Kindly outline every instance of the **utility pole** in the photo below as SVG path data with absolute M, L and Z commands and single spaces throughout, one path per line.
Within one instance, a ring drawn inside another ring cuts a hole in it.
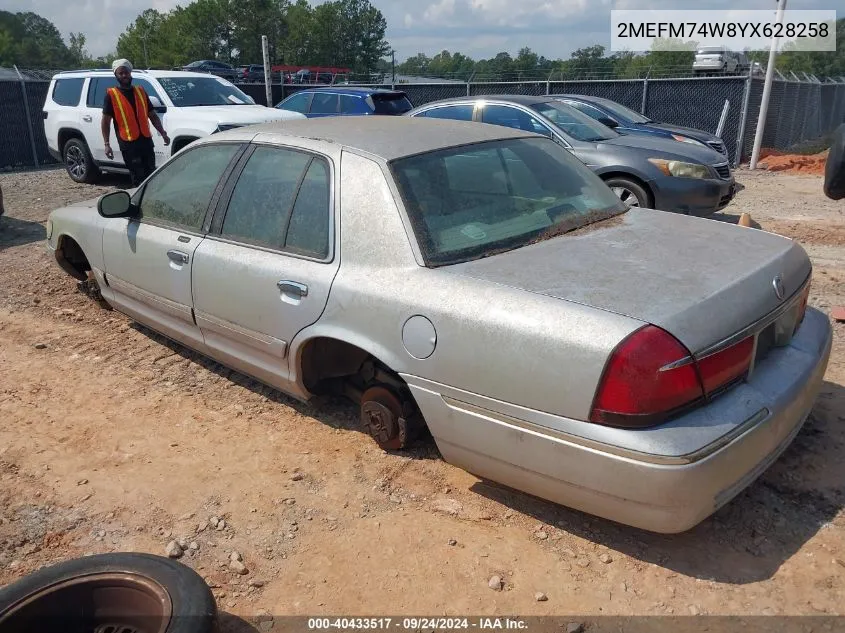
M 264 71 L 265 85 L 266 103 L 268 107 L 273 107 L 272 98 L 272 89 L 271 72 L 269 58 L 269 53 L 268 38 L 266 35 L 262 35 L 262 45 L 263 55 Z
M 770 99 L 777 52 L 777 38 L 773 36 L 769 56 L 768 67 L 767 65 L 764 87 L 759 114 L 751 160 L 749 166 L 751 170 L 756 169 L 761 149 Z M 786 0 L 777 0 L 778 7 L 776 21 L 778 24 L 782 24 L 786 7 Z
M 392 61 L 392 84 L 394 90 L 395 88 L 396 79 L 395 66 L 395 50 L 391 49 Z

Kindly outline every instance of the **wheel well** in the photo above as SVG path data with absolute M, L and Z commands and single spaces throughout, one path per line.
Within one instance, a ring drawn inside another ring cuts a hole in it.
M 410 396 L 406 383 L 386 364 L 365 350 L 341 340 L 325 337 L 317 337 L 307 342 L 300 355 L 300 368 L 303 385 L 311 392 L 316 394 L 340 391 L 352 398 L 350 390 L 359 394 L 374 384 L 386 384 L 401 392 L 406 392 Z
M 64 147 L 69 139 L 76 138 L 85 142 L 84 135 L 78 130 L 70 128 L 62 128 L 58 134 L 58 148 L 60 153 L 63 153 Z
M 68 236 L 64 235 L 59 238 L 57 248 L 55 252 L 56 259 L 61 268 L 70 275 L 82 281 L 87 279 L 87 272 L 92 269 L 82 249 L 74 239 Z
M 649 205 L 650 207 L 654 205 L 654 194 L 648 184 L 640 178 L 632 174 L 624 172 L 608 172 L 600 174 L 600 178 L 605 181 L 615 178 L 621 178 L 632 181 L 640 186 L 645 191 L 649 198 Z
M 172 150 L 171 155 L 175 154 L 189 144 L 199 139 L 198 138 L 189 136 L 184 136 L 182 137 L 178 137 L 173 140 L 172 146 Z

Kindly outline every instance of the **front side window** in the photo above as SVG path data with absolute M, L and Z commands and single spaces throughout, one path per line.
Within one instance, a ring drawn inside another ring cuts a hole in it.
M 301 92 L 290 97 L 276 106 L 277 108 L 301 113 L 306 114 L 309 109 L 311 101 L 312 93 L 305 92 Z
M 554 141 L 537 138 L 525 138 L 489 142 L 438 151 L 393 161 L 391 167 L 424 258 L 428 266 L 446 265 L 484 257 L 556 236 L 626 211 L 626 207 L 592 171 Z
M 87 100 L 87 107 L 102 108 L 108 88 L 119 86 L 117 79 L 113 77 L 95 77 L 90 79 Z M 161 100 L 156 90 L 148 80 L 134 76 L 132 77 L 132 85 L 140 85 L 150 97 L 155 97 Z
M 176 107 L 214 106 L 221 105 L 254 105 L 254 100 L 229 82 L 216 76 L 208 76 L 204 77 L 159 77 L 159 82 Z
M 329 218 L 329 193 L 328 166 L 325 160 L 303 152 L 279 148 L 258 147 L 249 159 L 235 186 L 222 224 L 221 235 L 229 239 L 324 259 L 328 252 Z
M 201 228 L 210 200 L 222 176 L 230 162 L 241 146 L 237 144 L 225 144 L 201 146 L 187 152 L 174 159 L 152 176 L 144 188 L 140 205 L 141 217 L 181 228 L 196 230 Z
M 518 108 L 509 106 L 499 105 L 487 105 L 482 110 L 482 121 L 485 123 L 502 126 L 535 133 L 551 136 L 550 130 L 536 118 Z
M 595 142 L 618 137 L 617 133 L 563 102 L 552 101 L 535 104 L 531 107 L 553 123 L 564 133 L 575 140 L 586 142 Z
M 53 90 L 52 99 L 56 104 L 64 106 L 78 106 L 81 96 L 84 78 L 71 78 L 67 79 L 57 79 Z

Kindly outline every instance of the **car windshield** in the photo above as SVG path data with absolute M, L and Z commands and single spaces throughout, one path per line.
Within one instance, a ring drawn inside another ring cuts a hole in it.
M 182 107 L 231 105 L 254 105 L 254 100 L 229 82 L 214 76 L 207 77 L 165 77 L 159 78 L 159 82 L 172 101 L 174 106 Z
M 523 138 L 488 142 L 436 151 L 393 161 L 391 167 L 427 266 L 442 266 L 486 257 L 552 238 L 625 212 L 628 208 L 591 170 L 554 141 L 538 138 Z
M 653 122 L 652 120 L 633 110 L 615 102 L 607 100 L 598 100 L 597 102 L 601 107 L 617 117 L 617 118 L 626 119 L 634 123 L 641 124 Z
M 531 107 L 551 121 L 563 132 L 574 139 L 586 142 L 593 142 L 611 139 L 620 136 L 616 132 L 570 106 L 556 101 L 550 101 L 532 105 Z

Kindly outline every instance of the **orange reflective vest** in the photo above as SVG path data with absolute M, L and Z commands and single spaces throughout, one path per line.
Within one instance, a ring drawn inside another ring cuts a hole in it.
M 135 101 L 135 111 L 133 111 L 132 106 L 128 100 L 119 89 L 115 87 L 109 88 L 107 92 L 110 97 L 113 108 L 118 134 L 122 141 L 134 141 L 143 136 L 151 139 L 151 134 L 148 116 L 147 97 L 142 87 L 135 85 L 133 89 Z

